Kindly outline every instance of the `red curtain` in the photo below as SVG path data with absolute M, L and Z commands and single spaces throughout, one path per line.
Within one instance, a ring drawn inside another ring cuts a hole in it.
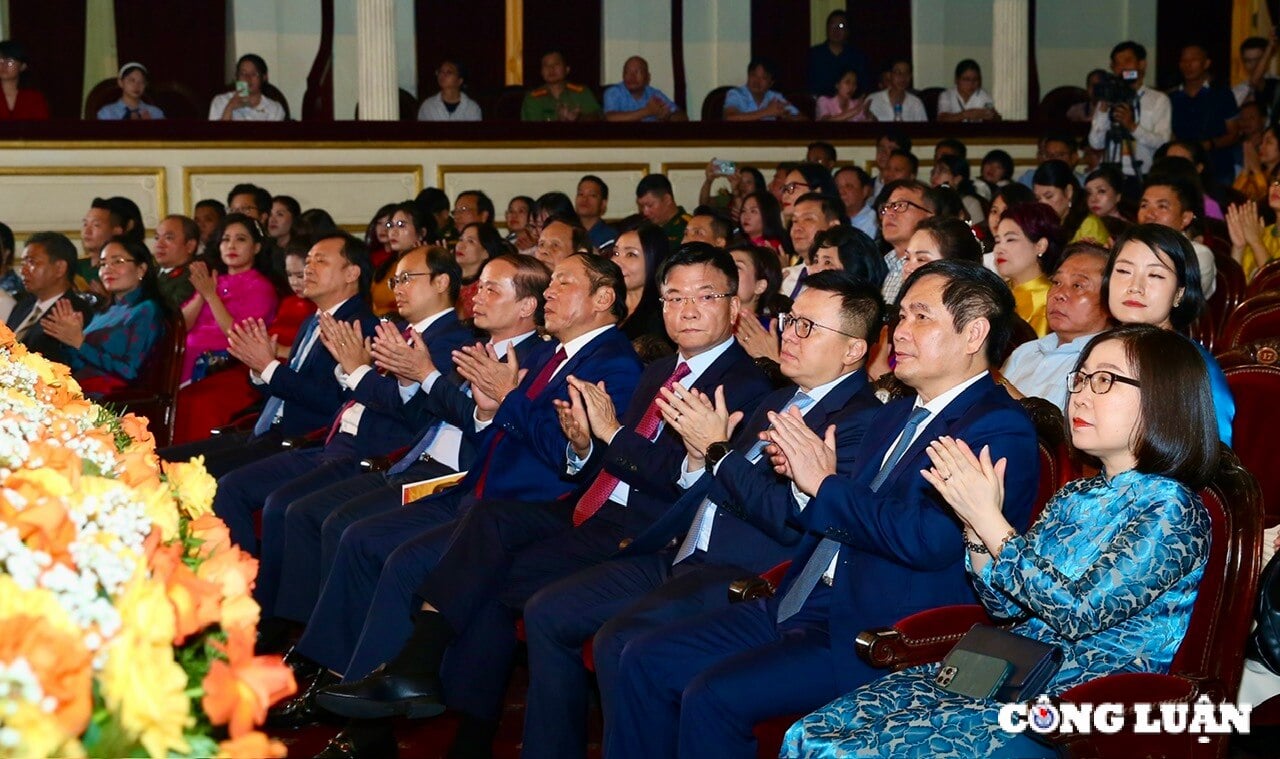
M 86 0 L 41 0 L 37 2 L 13 2 L 9 4 L 11 38 L 22 43 L 26 47 L 29 59 L 28 75 L 29 85 L 43 92 L 54 118 L 79 119 L 82 111 Z

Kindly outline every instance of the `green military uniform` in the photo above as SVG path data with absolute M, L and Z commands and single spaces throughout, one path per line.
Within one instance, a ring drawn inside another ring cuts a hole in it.
M 687 225 L 691 218 L 691 215 L 687 213 L 683 207 L 678 206 L 676 214 L 667 222 L 660 227 L 667 237 L 671 254 L 677 251 L 682 242 Z
M 179 310 L 196 292 L 191 284 L 189 266 L 177 266 L 167 272 L 159 271 L 156 279 L 157 288 L 165 302 L 175 311 Z
M 546 86 L 530 91 L 524 98 L 521 110 L 521 121 L 559 121 L 558 109 L 561 105 L 570 110 L 577 108 L 580 116 L 601 114 L 601 108 L 591 91 L 582 85 L 567 83 L 559 98 L 554 97 Z

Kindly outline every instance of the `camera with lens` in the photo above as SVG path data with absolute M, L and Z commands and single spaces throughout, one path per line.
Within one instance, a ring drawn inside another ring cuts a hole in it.
M 1121 75 L 1106 73 L 1093 88 L 1092 97 L 1106 103 L 1110 106 L 1119 105 L 1127 105 L 1132 106 L 1137 97 L 1137 93 L 1132 86 L 1132 82 L 1137 81 L 1139 71 L 1134 70 L 1124 70 Z

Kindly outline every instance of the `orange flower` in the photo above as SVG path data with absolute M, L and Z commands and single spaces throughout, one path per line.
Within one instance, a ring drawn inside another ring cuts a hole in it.
M 219 620 L 220 587 L 213 583 L 199 579 L 193 571 L 183 563 L 180 544 L 174 543 L 158 549 L 151 557 L 150 565 L 154 579 L 165 584 L 165 592 L 174 609 L 176 620 L 174 646 L 180 645 L 191 635 Z
M 79 735 L 87 728 L 92 710 L 92 656 L 79 637 L 56 627 L 49 621 L 40 617 L 20 615 L 0 620 L 0 663 L 10 663 L 20 658 L 26 660 L 36 677 L 45 696 L 55 699 L 54 715 L 61 728 L 70 736 Z
M 214 660 L 203 683 L 202 707 L 213 725 L 228 724 L 231 739 L 241 738 L 252 732 L 255 726 L 265 721 L 267 710 L 274 703 L 296 692 L 296 684 L 291 670 L 283 664 L 280 655 L 253 656 L 254 637 L 251 628 L 247 630 L 229 630 L 226 647 L 218 646 L 226 653 L 228 660 Z
M 47 468 L 36 470 L 24 470 L 13 473 L 4 482 L 5 487 L 12 490 L 25 502 L 19 509 L 11 499 L 0 494 L 0 523 L 10 524 L 17 528 L 20 538 L 32 548 L 46 552 L 56 561 L 67 564 L 73 564 L 68 551 L 70 544 L 76 536 L 76 528 L 69 518 L 68 511 L 62 500 L 71 496 L 72 485 L 61 473 Z
M 130 412 L 120 417 L 120 422 L 123 429 L 136 444 L 149 450 L 155 450 L 156 441 L 148 426 L 149 422 L 146 418 L 137 416 Z
M 16 336 L 11 329 L 4 324 L 0 324 L 0 348 L 11 348 L 17 344 Z
M 201 557 L 208 557 L 225 551 L 231 547 L 230 534 L 225 522 L 211 512 L 209 512 L 190 522 L 189 526 L 191 537 L 202 541 L 197 555 Z
M 260 608 L 251 595 L 257 574 L 258 562 L 248 554 L 233 546 L 224 551 L 209 557 L 197 568 L 197 576 L 216 584 L 221 588 L 223 597 L 219 621 L 224 630 L 256 627 L 260 616 Z
M 237 738 L 219 743 L 219 751 L 216 759 L 284 759 L 287 755 L 287 749 L 282 742 L 270 738 L 262 732 L 254 731 Z
M 117 455 L 120 474 L 120 480 L 130 487 L 153 486 L 160 487 L 160 468 L 158 456 L 153 449 L 148 449 L 144 447 L 135 446 Z
M 28 462 L 40 462 L 41 467 L 51 469 L 58 472 L 67 478 L 72 489 L 77 489 L 82 470 L 82 463 L 80 455 L 73 450 L 59 445 L 54 445 L 44 440 L 35 440 L 30 443 L 30 454 Z M 69 434 L 78 435 L 74 430 L 69 428 Z

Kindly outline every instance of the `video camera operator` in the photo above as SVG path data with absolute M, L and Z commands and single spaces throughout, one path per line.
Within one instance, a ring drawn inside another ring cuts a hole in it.
M 1171 105 L 1167 95 L 1144 85 L 1147 63 L 1147 52 L 1144 46 L 1134 41 L 1118 43 L 1111 51 L 1111 69 L 1114 76 L 1103 81 L 1096 89 L 1095 95 L 1100 101 L 1094 113 L 1089 136 L 1090 145 L 1096 149 L 1104 149 L 1103 162 L 1118 163 L 1126 175 L 1137 176 L 1150 167 L 1155 150 L 1171 139 Z

